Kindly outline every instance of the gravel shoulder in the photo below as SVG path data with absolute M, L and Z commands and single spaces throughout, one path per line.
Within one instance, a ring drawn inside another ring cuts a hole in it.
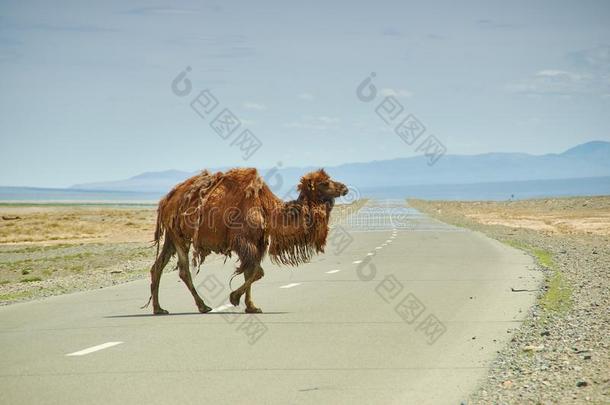
M 484 404 L 528 404 L 585 403 L 608 404 L 610 400 L 610 228 L 607 221 L 610 216 L 610 196 L 499 202 L 464 202 L 409 200 L 411 206 L 444 222 L 474 230 L 528 252 L 534 257 L 545 277 L 535 306 L 531 309 L 525 322 L 516 330 L 510 344 L 499 352 L 479 390 L 471 397 L 469 403 Z

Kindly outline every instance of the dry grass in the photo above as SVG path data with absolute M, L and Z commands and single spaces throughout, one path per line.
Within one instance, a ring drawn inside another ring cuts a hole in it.
M 141 241 L 150 241 L 154 228 L 156 211 L 153 207 L 123 208 L 96 206 L 20 206 L 0 205 L 0 216 L 20 218 L 12 220 L 0 220 L 0 244 L 44 243 L 48 244 L 82 242 L 100 242 L 109 243 Z
M 470 202 L 448 201 L 439 202 L 429 201 L 425 204 L 436 206 L 436 210 L 459 213 L 477 222 L 487 225 L 501 225 L 514 228 L 526 228 L 545 233 L 564 234 L 583 234 L 610 235 L 610 196 L 600 196 L 598 197 L 578 197 L 495 202 L 491 201 L 478 201 Z M 412 200 L 413 205 L 417 207 L 417 200 Z

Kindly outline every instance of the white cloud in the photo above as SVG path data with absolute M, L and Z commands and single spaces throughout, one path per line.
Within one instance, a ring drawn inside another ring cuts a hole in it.
M 243 105 L 244 108 L 251 110 L 255 110 L 260 111 L 265 110 L 267 109 L 266 105 L 258 103 L 252 102 L 244 102 Z
M 542 70 L 535 73 L 529 78 L 508 84 L 505 88 L 509 92 L 533 95 L 551 94 L 558 95 L 595 94 L 600 92 L 599 82 L 596 77 L 590 74 L 571 72 L 563 70 L 550 69 Z
M 575 81 L 584 79 L 585 76 L 578 74 L 560 70 L 541 70 L 534 75 L 540 77 L 544 77 L 557 78 L 562 79 L 562 78 Z
M 413 93 L 405 89 L 382 88 L 380 92 L 381 95 L 385 97 L 392 96 L 396 97 L 397 98 L 408 98 L 413 96 Z
M 126 12 L 129 14 L 145 15 L 158 14 L 162 15 L 165 14 L 190 14 L 197 13 L 199 10 L 191 9 L 180 8 L 168 7 L 143 7 L 139 8 L 135 8 Z
M 338 124 L 340 120 L 339 119 L 339 118 L 324 116 L 320 116 L 316 117 L 312 117 L 320 122 L 327 124 Z
M 303 93 L 302 93 L 297 96 L 300 99 L 310 101 L 314 99 L 314 96 L 310 93 L 305 93 L 307 92 Z
M 567 53 L 567 58 L 571 63 L 571 70 L 551 69 L 539 70 L 529 77 L 506 85 L 505 89 L 510 92 L 524 94 L 528 96 L 551 95 L 563 96 L 574 95 L 593 95 L 602 97 L 610 92 L 610 46 L 597 46 L 599 47 Z
M 287 123 L 284 124 L 284 127 L 291 128 L 305 129 L 318 130 L 324 130 L 337 128 L 338 124 L 340 123 L 340 119 L 335 117 L 323 116 L 303 116 L 300 120 Z

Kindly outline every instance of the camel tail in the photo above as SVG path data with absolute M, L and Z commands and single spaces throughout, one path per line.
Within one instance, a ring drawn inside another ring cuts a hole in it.
M 144 309 L 148 307 L 152 299 L 152 295 L 150 295 L 149 299 L 145 305 L 141 307 L 140 308 L 140 309 Z
M 232 288 L 231 283 L 232 285 L 232 280 L 235 279 L 233 278 L 239 274 L 241 274 L 244 272 L 239 272 L 236 270 L 233 274 L 231 278 L 230 277 L 229 286 L 230 291 Z
M 158 258 L 159 256 L 160 245 L 160 241 L 164 234 L 165 230 L 163 225 L 161 221 L 161 206 L 159 206 L 159 208 L 157 212 L 157 219 L 154 234 L 153 246 L 156 246 L 156 254 L 155 258 Z

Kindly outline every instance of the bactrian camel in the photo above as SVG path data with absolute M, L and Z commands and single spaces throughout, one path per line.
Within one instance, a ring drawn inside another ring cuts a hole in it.
M 246 313 L 262 312 L 254 304 L 251 291 L 252 283 L 264 277 L 264 272 L 261 263 L 267 252 L 274 263 L 295 266 L 308 261 L 315 254 L 323 252 L 328 234 L 330 215 L 336 198 L 347 194 L 348 188 L 343 184 L 332 180 L 323 169 L 306 174 L 301 179 L 297 187 L 299 194 L 296 200 L 285 202 L 277 197 L 265 183 L 254 168 L 239 168 L 223 172 L 212 173 L 204 171 L 175 186 L 159 203 L 154 241 L 157 247 L 157 257 L 151 269 L 151 296 L 154 314 L 168 314 L 159 304 L 159 284 L 164 267 L 176 253 L 180 277 L 191 293 L 200 312 L 205 313 L 211 310 L 198 293 L 193 284 L 189 263 L 189 251 L 191 251 L 193 265 L 199 267 L 208 255 L 213 252 L 230 257 L 234 252 L 239 260 L 235 274 L 243 274 L 245 283 L 229 294 L 230 303 L 237 306 L 245 292 Z

